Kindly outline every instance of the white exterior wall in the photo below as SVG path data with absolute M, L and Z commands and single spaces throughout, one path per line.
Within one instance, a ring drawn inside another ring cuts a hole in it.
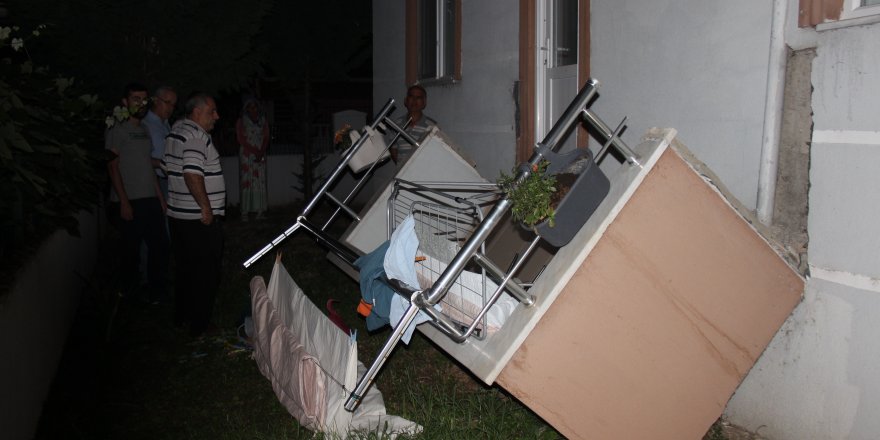
M 880 319 L 880 204 L 878 198 L 880 182 L 880 64 L 880 24 L 817 32 L 817 53 L 812 70 L 814 126 L 811 155 L 808 231 L 810 239 L 809 259 L 812 278 L 808 280 L 804 302 L 798 307 L 731 400 L 725 412 L 731 421 L 775 440 L 834 439 L 875 439 L 880 437 Z
M 600 96 L 592 107 L 613 128 L 624 116 L 628 117 L 628 128 L 622 139 L 634 146 L 649 127 L 671 127 L 678 130 L 680 140 L 718 175 L 734 195 L 751 210 L 756 208 L 769 53 L 772 2 L 764 0 L 744 0 L 737 2 L 690 0 L 591 0 L 591 74 L 601 82 Z
M 508 1 L 496 0 L 462 1 L 462 81 L 452 85 L 427 86 L 428 102 L 425 113 L 437 120 L 441 129 L 476 163 L 476 167 L 481 174 L 492 181 L 502 171 L 509 172 L 516 159 L 514 83 L 518 78 L 518 37 L 519 21 L 517 5 Z M 405 7 L 402 1 L 373 2 L 374 72 L 374 111 L 378 111 L 391 97 L 397 102 L 394 118 L 407 112 L 402 103 L 406 93 L 405 74 L 405 25 L 404 21 Z
M 289 205 L 303 200 L 303 194 L 298 188 L 301 184 L 296 174 L 302 174 L 303 154 L 285 154 L 275 155 L 269 154 L 266 161 L 267 169 L 268 206 L 271 208 Z M 241 198 L 239 180 L 239 156 L 223 156 L 221 160 L 226 186 L 227 196 L 227 206 L 236 206 L 240 204 Z M 331 193 L 341 199 L 348 195 L 356 183 L 354 175 L 347 169 L 335 186 L 331 187 Z M 342 158 L 337 154 L 331 154 L 326 157 L 315 170 L 318 174 L 327 177 Z M 314 191 L 318 190 L 323 179 L 314 184 Z M 366 193 L 365 189 L 358 194 Z

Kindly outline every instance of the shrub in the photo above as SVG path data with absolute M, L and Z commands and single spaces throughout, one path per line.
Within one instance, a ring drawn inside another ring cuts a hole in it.
M 554 216 L 555 210 L 551 203 L 553 195 L 556 191 L 556 177 L 546 173 L 549 163 L 545 160 L 536 165 L 532 165 L 531 172 L 522 181 L 517 182 L 518 169 L 514 168 L 509 176 L 502 172 L 497 181 L 498 185 L 512 203 L 511 213 L 515 221 L 520 221 L 529 227 L 547 219 L 551 228 L 554 224 Z
M 22 249 L 38 245 L 46 235 L 61 227 L 78 235 L 78 227 L 75 215 L 81 210 L 94 208 L 104 178 L 101 106 L 96 96 L 83 92 L 74 79 L 54 74 L 46 67 L 36 65 L 28 52 L 28 41 L 39 36 L 46 26 L 40 26 L 28 33 L 16 27 L 0 27 L 0 231 L 0 259 L 5 271 L 9 271 L 10 259 Z

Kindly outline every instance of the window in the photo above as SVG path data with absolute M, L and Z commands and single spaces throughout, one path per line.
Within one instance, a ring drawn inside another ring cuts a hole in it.
M 409 0 L 407 6 L 407 83 L 451 82 L 460 79 L 460 31 L 461 15 L 460 0 Z
M 549 67 L 559 67 L 569 65 L 574 65 L 578 63 L 578 0 L 558 0 L 552 4 L 553 24 L 554 22 L 552 41 L 550 45 L 551 54 Z
M 880 19 L 880 0 L 799 0 L 799 27 L 806 27 L 817 26 L 817 30 L 830 29 L 851 25 L 865 24 L 865 20 L 875 21 Z
M 880 14 L 880 0 L 844 0 L 844 6 L 840 18 L 842 20 L 862 17 Z

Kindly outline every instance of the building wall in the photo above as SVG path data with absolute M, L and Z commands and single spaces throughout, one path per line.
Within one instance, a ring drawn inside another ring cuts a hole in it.
M 462 1 L 462 79 L 458 84 L 427 86 L 428 104 L 425 112 L 436 120 L 444 133 L 448 134 L 475 164 L 479 172 L 490 180 L 498 176 L 500 169 L 509 172 L 515 161 L 515 115 L 514 84 L 518 77 L 518 8 L 503 0 Z M 373 3 L 374 34 L 374 111 L 378 111 L 391 97 L 397 102 L 395 118 L 405 114 L 403 103 L 406 90 L 404 65 L 404 2 L 386 2 Z
M 627 130 L 622 139 L 635 145 L 648 127 L 676 127 L 681 142 L 717 173 L 734 195 L 751 210 L 756 207 L 766 89 L 772 1 L 746 0 L 742 2 L 647 0 L 591 0 L 592 44 L 591 75 L 601 81 L 600 98 L 593 107 L 613 127 L 624 116 L 629 117 Z
M 809 157 L 808 261 L 810 272 L 803 303 L 795 310 L 729 403 L 725 415 L 730 421 L 774 440 L 815 439 L 873 439 L 880 428 L 880 340 L 877 325 L 880 309 L 880 207 L 878 200 L 880 153 L 880 23 L 816 32 L 797 30 L 798 0 L 788 0 L 785 42 L 795 50 L 816 48 L 811 70 L 813 124 Z M 772 1 L 715 2 L 656 0 L 592 0 L 592 75 L 601 81 L 600 96 L 592 108 L 613 127 L 624 115 L 630 118 L 624 140 L 634 145 L 648 127 L 675 127 L 681 141 L 715 172 L 738 200 L 751 210 L 756 207 L 768 70 Z M 455 86 L 429 88 L 429 111 L 467 152 L 480 151 L 480 138 L 494 141 L 486 150 L 499 153 L 494 169 L 509 167 L 513 160 L 513 132 L 502 128 L 513 120 L 513 106 L 508 89 L 516 78 L 517 8 L 499 8 L 500 1 L 464 2 L 464 39 L 463 82 Z M 374 101 L 380 107 L 388 96 L 403 98 L 403 3 L 374 1 L 375 64 Z
M 592 75 L 601 81 L 600 97 L 593 106 L 612 127 L 624 116 L 629 116 L 629 127 L 623 138 L 634 145 L 649 127 L 676 127 L 680 139 L 722 178 L 734 195 L 750 209 L 755 209 L 763 123 L 768 58 L 771 3 L 759 0 L 748 0 L 744 3 L 687 1 L 597 0 L 592 1 Z M 429 101 L 427 111 L 476 163 L 478 171 L 491 178 L 514 165 L 515 141 L 514 84 L 518 77 L 518 9 L 498 0 L 476 2 L 464 1 L 462 27 L 462 81 L 454 85 L 428 87 Z M 374 2 L 374 110 L 378 110 L 391 97 L 399 103 L 394 116 L 402 115 L 405 91 L 404 52 L 404 2 Z
M 880 208 L 877 197 L 880 186 L 880 114 L 877 109 L 880 87 L 880 23 L 818 32 L 811 77 L 813 118 L 808 225 L 810 278 L 808 282 L 804 301 L 795 311 L 728 405 L 727 416 L 733 422 L 775 440 L 814 439 L 875 439 L 880 431 L 880 343 L 877 326 L 880 307 Z

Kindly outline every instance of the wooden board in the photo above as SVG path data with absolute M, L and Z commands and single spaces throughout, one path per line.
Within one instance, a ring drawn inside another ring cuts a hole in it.
M 498 376 L 496 381 L 569 438 L 614 439 L 700 439 L 722 412 L 730 396 L 797 303 L 803 293 L 803 282 L 737 212 L 672 149 L 666 149 L 579 267 Z

